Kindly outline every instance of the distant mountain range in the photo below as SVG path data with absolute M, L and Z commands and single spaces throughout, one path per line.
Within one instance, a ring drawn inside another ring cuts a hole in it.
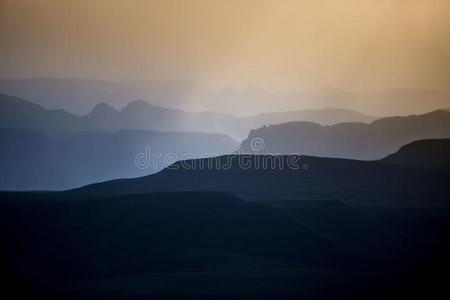
M 242 90 L 234 90 L 230 89 L 214 90 L 203 86 L 193 81 L 164 79 L 159 79 L 123 82 L 110 82 L 101 80 L 77 79 L 35 78 L 37 79 L 0 79 L 0 92 L 29 100 L 48 108 L 57 109 L 63 109 L 80 115 L 88 114 L 96 103 L 104 102 L 118 109 L 137 99 L 144 99 L 155 105 L 177 109 L 199 111 L 213 111 L 243 116 L 276 111 L 294 111 L 303 108 L 312 109 L 330 107 L 337 107 L 359 111 L 378 116 L 418 114 L 435 109 L 449 107 L 450 91 L 401 89 L 362 93 L 345 91 L 335 88 L 322 88 L 310 91 L 294 92 L 269 92 L 256 87 L 248 87 Z
M 355 111 L 338 109 L 292 111 L 258 115 L 250 117 L 240 118 L 229 115 L 212 112 L 196 113 L 173 109 L 154 106 L 142 100 L 137 100 L 129 103 L 119 111 L 105 103 L 97 104 L 89 114 L 82 116 L 75 115 L 63 110 L 48 109 L 23 99 L 0 94 L 0 128 L 15 128 L 52 131 L 111 130 L 130 129 L 165 131 L 204 132 L 224 133 L 239 141 L 247 137 L 249 130 L 265 125 L 300 120 L 315 122 L 322 124 L 334 124 L 342 122 L 368 122 L 373 121 L 375 117 L 368 116 Z
M 309 122 L 291 122 L 283 124 L 266 126 L 255 130 L 251 130 L 249 136 L 241 144 L 240 151 L 244 153 L 265 154 L 295 154 L 370 160 L 379 159 L 397 150 L 402 146 L 415 140 L 435 138 L 450 138 L 450 112 L 443 110 L 439 110 L 421 115 L 415 115 L 403 117 L 390 117 L 379 119 L 369 124 L 357 123 L 342 123 L 330 126 L 323 126 Z M 256 141 L 262 141 L 263 145 L 251 145 Z
M 285 120 L 301 118 L 332 122 L 349 119 L 368 120 L 373 118 L 355 112 L 342 110 L 325 110 L 278 113 L 245 118 L 239 118 L 211 112 L 195 113 L 153 106 L 142 100 L 132 101 L 119 111 L 104 103 L 100 103 L 88 115 L 80 116 L 61 110 L 48 109 L 27 100 L 0 94 L 0 167 L 9 174 L 0 180 L 0 189 L 13 190 L 47 189 L 54 190 L 66 189 L 91 183 L 115 178 L 134 177 L 150 174 L 163 168 L 177 159 L 190 158 L 228 154 L 239 149 L 239 144 L 226 135 L 239 139 L 245 138 L 251 128 L 256 128 L 267 122 L 281 122 Z M 135 165 L 136 156 L 141 155 L 151 155 L 142 159 L 152 159 L 157 155 L 161 155 L 157 163 L 152 162 L 143 169 Z M 168 155 L 170 160 L 165 161 Z M 151 153 L 147 154 L 147 148 Z
M 233 152 L 239 145 L 227 136 L 221 134 L 203 133 L 162 132 L 130 130 L 110 131 L 82 132 L 45 133 L 36 131 L 19 129 L 0 129 L 0 168 L 5 176 L 0 176 L 0 190 L 59 190 L 77 187 L 91 183 L 117 178 L 137 177 L 153 173 L 180 159 L 205 157 L 213 155 L 221 155 Z
M 330 109 L 265 114 L 246 118 L 240 118 L 211 112 L 195 113 L 154 106 L 142 100 L 131 102 L 119 111 L 104 103 L 98 104 L 89 115 L 79 116 L 60 110 L 50 110 L 28 101 L 5 95 L 0 95 L 0 167 L 9 174 L 0 180 L 0 189 L 16 190 L 44 189 L 61 190 L 110 179 L 136 177 L 150 174 L 160 170 L 175 160 L 229 154 L 237 151 L 256 154 L 293 154 L 364 159 L 379 159 L 395 151 L 403 145 L 418 139 L 450 137 L 450 111 L 437 111 L 417 116 L 383 118 L 369 124 L 353 122 L 348 122 L 324 126 L 310 122 L 292 122 L 267 126 L 263 125 L 297 119 L 318 121 L 326 124 L 348 120 L 369 121 L 374 118 L 353 111 Z M 146 155 L 143 159 L 149 159 L 161 154 L 159 161 L 142 168 L 136 165 L 136 157 Z M 263 139 L 263 149 L 255 149 L 251 143 L 256 139 Z M 238 139 L 246 137 L 250 130 L 248 137 L 240 145 L 228 136 Z M 167 155 L 173 155 L 165 162 Z

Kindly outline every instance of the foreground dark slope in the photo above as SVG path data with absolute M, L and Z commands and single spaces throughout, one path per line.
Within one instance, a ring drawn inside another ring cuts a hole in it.
M 44 193 L 0 193 L 0 215 L 2 235 L 5 242 L 0 257 L 5 270 L 9 275 L 3 290 L 13 290 L 14 295 L 63 299 L 222 299 L 226 298 L 259 299 L 338 299 L 399 298 L 419 295 L 429 297 L 447 293 L 444 274 L 450 266 L 448 257 L 450 229 L 450 172 L 448 168 L 405 167 L 389 163 L 303 157 L 298 161 L 291 157 L 289 166 L 285 164 L 288 157 L 278 160 L 273 169 L 261 169 L 267 156 L 234 156 L 180 162 L 157 174 L 141 178 L 106 182 L 66 192 Z M 216 166 L 211 169 L 200 168 L 199 162 Z
M 79 292 L 85 297 L 89 295 L 90 286 L 95 289 L 94 295 L 110 296 L 109 285 L 116 282 L 114 287 L 129 296 L 135 296 L 143 293 L 149 296 L 173 296 L 178 294 L 204 296 L 225 295 L 239 293 L 262 293 L 266 289 L 272 294 L 280 284 L 288 288 L 282 294 L 295 287 L 290 284 L 274 283 L 260 291 L 260 284 L 265 284 L 271 273 L 284 272 L 283 269 L 302 269 L 307 267 L 352 269 L 361 267 L 360 259 L 349 257 L 349 253 L 292 219 L 286 218 L 282 213 L 263 205 L 247 203 L 230 194 L 218 193 L 185 192 L 126 196 L 90 197 L 69 196 L 63 193 L 0 193 L 0 212 L 4 245 L 1 250 L 2 270 L 8 274 L 9 288 L 19 288 L 15 295 L 42 293 L 46 296 L 71 296 L 75 298 Z M 216 287 L 203 286 L 199 291 L 197 286 L 200 280 L 204 282 L 217 280 L 227 286 L 226 291 Z M 137 290 L 127 287 L 127 282 L 134 278 L 125 276 L 137 276 Z M 178 277 L 193 284 L 185 286 L 181 282 L 169 284 Z M 159 279 L 161 286 L 151 282 L 152 276 Z M 146 288 L 140 284 L 142 280 L 148 282 Z M 262 278 L 254 277 L 261 271 Z M 98 289 L 104 283 L 106 290 Z M 239 275 L 240 271 L 246 272 L 245 276 Z
M 323 176 L 325 184 L 317 185 L 318 177 L 293 176 L 297 171 L 287 174 L 231 171 L 222 177 L 210 172 L 197 176 L 185 169 L 183 177 L 171 177 L 172 190 L 177 186 L 189 189 L 185 184 L 203 181 L 190 189 L 229 189 L 244 195 L 246 199 L 266 201 L 262 203 L 244 201 L 229 193 L 211 192 L 179 192 L 124 194 L 123 182 L 116 187 L 122 189 L 96 195 L 92 188 L 69 192 L 43 193 L 0 193 L 0 221 L 3 240 L 0 256 L 3 269 L 8 275 L 2 290 L 20 299 L 24 297 L 52 299 L 250 299 L 297 299 L 301 297 L 311 299 L 379 299 L 419 295 L 432 297 L 446 291 L 443 274 L 450 266 L 447 253 L 450 249 L 450 212 L 448 203 L 447 172 L 434 172 L 379 163 L 370 164 L 351 161 L 335 161 L 331 174 L 340 176 L 352 170 L 360 177 L 366 174 L 367 178 L 353 181 L 354 188 Z M 394 172 L 393 176 L 369 186 L 363 181 L 385 177 L 390 172 Z M 398 176 L 403 178 L 391 184 L 402 183 L 402 189 L 384 186 Z M 320 160 L 308 159 L 311 173 Z M 247 180 L 240 186 L 232 178 Z M 422 182 L 430 175 L 434 182 Z M 260 183 L 254 186 L 250 177 Z M 145 178 L 150 186 L 157 184 Z
M 303 122 L 293 122 L 260 128 L 250 132 L 248 138 L 241 143 L 241 151 L 245 153 L 268 154 L 289 154 L 296 153 L 302 155 L 310 155 L 326 157 L 333 157 L 369 160 L 380 159 L 394 152 L 402 146 L 415 140 L 441 138 L 450 138 L 450 112 L 443 110 L 438 110 L 426 114 L 401 117 L 390 117 L 379 119 L 369 124 L 359 123 L 343 123 L 330 126 L 321 126 L 315 123 Z M 252 147 L 255 138 L 265 140 L 263 149 Z

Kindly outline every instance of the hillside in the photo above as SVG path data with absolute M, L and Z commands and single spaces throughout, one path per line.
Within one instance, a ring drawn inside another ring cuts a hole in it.
M 413 142 L 403 146 L 396 152 L 382 159 L 382 161 L 401 165 L 431 167 L 450 167 L 450 139 L 431 139 L 429 140 L 421 140 Z
M 221 191 L 235 194 L 245 200 L 273 203 L 315 199 L 320 200 L 338 200 L 353 205 L 361 206 L 370 205 L 397 205 L 384 195 L 401 193 L 402 204 L 420 204 L 433 193 L 433 199 L 428 200 L 437 203 L 447 203 L 450 192 L 446 182 L 450 179 L 450 172 L 431 169 L 425 170 L 393 165 L 375 161 L 371 162 L 353 160 L 299 156 L 225 155 L 225 156 L 178 162 L 156 174 L 140 178 L 116 180 L 90 185 L 72 191 L 73 193 L 102 194 L 123 194 L 174 191 Z

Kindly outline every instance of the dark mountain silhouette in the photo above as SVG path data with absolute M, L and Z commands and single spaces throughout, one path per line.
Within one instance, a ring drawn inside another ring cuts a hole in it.
M 391 204 L 385 193 L 402 193 L 399 197 L 407 199 L 413 203 L 422 199 L 439 203 L 447 203 L 450 192 L 446 184 L 450 174 L 445 170 L 424 170 L 384 163 L 379 161 L 363 161 L 303 156 L 228 155 L 219 157 L 208 158 L 197 160 L 189 160 L 178 162 L 156 174 L 140 178 L 115 180 L 91 185 L 72 191 L 76 193 L 111 194 L 123 194 L 174 191 L 220 191 L 232 193 L 247 201 L 278 202 L 293 200 L 309 200 L 312 194 L 315 198 L 322 194 L 323 200 L 344 199 L 345 203 L 353 205 L 362 205 L 378 203 Z M 433 193 L 433 199 L 428 200 L 428 193 Z M 436 191 L 446 192 L 439 195 Z M 345 198 L 345 194 L 353 196 Z
M 294 168 L 295 157 L 285 156 L 274 161 L 271 169 L 262 168 L 264 160 L 274 158 L 261 155 L 249 156 L 242 165 L 244 156 L 232 155 L 177 163 L 159 173 L 141 178 L 110 181 L 66 192 L 40 193 L 0 193 L 0 217 L 5 245 L 0 249 L 3 269 L 9 274 L 6 288 L 23 294 L 51 298 L 97 299 L 102 298 L 187 298 L 280 299 L 297 299 L 313 295 L 317 299 L 378 299 L 383 296 L 439 295 L 445 288 L 445 272 L 449 266 L 450 202 L 449 169 L 421 168 L 397 165 L 379 161 L 370 162 L 340 159 L 305 157 L 300 158 L 300 169 Z M 286 159 L 292 164 L 286 167 Z
M 25 100 L 0 94 L 0 103 L 2 114 L 2 118 L 0 122 L 0 128 L 14 128 L 53 131 L 109 130 L 132 129 L 160 131 L 209 132 L 226 134 L 237 140 L 241 140 L 247 137 L 249 130 L 270 124 L 296 120 L 306 120 L 315 121 L 321 124 L 331 124 L 344 121 L 371 121 L 375 118 L 354 111 L 338 109 L 296 111 L 259 115 L 245 118 L 239 118 L 229 115 L 212 112 L 197 113 L 155 106 L 143 100 L 138 100 L 130 102 L 119 111 L 115 109 L 106 103 L 100 103 L 88 114 L 84 116 L 78 116 L 62 110 L 49 110 Z
M 36 78 L 32 79 L 0 79 L 0 92 L 22 98 L 31 100 L 45 107 L 63 109 L 80 115 L 89 113 L 96 102 L 105 102 L 116 108 L 122 107 L 134 99 L 144 99 L 158 106 L 170 107 L 174 109 L 203 111 L 207 110 L 233 114 L 238 112 L 244 116 L 259 113 L 278 111 L 295 111 L 301 108 L 314 108 L 337 107 L 360 111 L 380 116 L 394 115 L 417 114 L 434 109 L 440 109 L 449 106 L 450 92 L 437 90 L 405 89 L 389 90 L 377 92 L 358 93 L 327 87 L 308 91 L 294 92 L 269 92 L 253 86 L 240 90 L 225 89 L 219 90 L 214 90 L 201 85 L 193 81 L 171 79 L 159 79 L 123 82 L 110 82 L 101 80 L 81 79 Z
M 19 129 L 0 129 L 0 169 L 8 176 L 2 176 L 0 180 L 0 189 L 5 190 L 58 190 L 71 188 L 94 182 L 117 178 L 143 176 L 159 170 L 178 159 L 200 157 L 232 153 L 239 145 L 228 137 L 220 134 L 203 133 L 161 132 L 130 130 L 85 132 L 71 132 L 48 134 L 35 131 Z
M 450 112 L 439 110 L 425 114 L 402 117 L 390 117 L 377 120 L 369 124 L 357 123 L 342 123 L 330 126 L 322 126 L 318 124 L 307 122 L 293 122 L 265 127 L 250 131 L 248 138 L 242 142 L 240 150 L 245 153 L 271 154 L 289 154 L 296 153 L 302 155 L 313 155 L 317 156 L 362 159 L 369 160 L 382 158 L 395 151 L 401 146 L 416 140 L 434 138 L 450 138 Z M 264 140 L 263 148 L 258 145 L 254 147 L 255 138 Z
M 449 261 L 440 247 L 441 241 L 445 244 L 444 248 L 448 249 L 449 243 L 444 234 L 450 233 L 450 189 L 448 185 L 450 178 L 450 168 L 418 168 L 391 164 L 380 161 L 363 161 L 329 158 L 288 156 L 278 157 L 259 155 L 234 155 L 213 158 L 180 162 L 156 174 L 134 179 L 116 180 L 87 186 L 67 193 L 74 196 L 81 197 L 88 195 L 126 195 L 153 192 L 176 191 L 182 192 L 193 191 L 219 191 L 232 193 L 249 202 L 262 203 L 277 210 L 288 218 L 293 219 L 336 244 L 353 251 L 357 257 L 370 257 L 376 265 L 368 268 L 376 272 L 381 272 L 383 278 L 390 278 L 388 269 L 404 270 L 407 265 L 421 268 L 417 261 L 426 260 L 435 255 L 434 263 L 446 265 Z M 268 162 L 269 168 L 263 168 L 264 161 Z M 394 289 L 398 288 L 403 291 L 396 281 Z M 424 265 L 431 266 L 433 262 L 427 261 Z M 390 255 L 391 251 L 396 252 L 395 256 Z M 375 271 L 379 266 L 382 270 Z
M 436 167 L 450 167 L 450 139 L 431 139 L 427 140 L 421 140 L 413 142 L 403 146 L 396 152 L 382 159 L 382 161 L 397 164 L 413 166 Z

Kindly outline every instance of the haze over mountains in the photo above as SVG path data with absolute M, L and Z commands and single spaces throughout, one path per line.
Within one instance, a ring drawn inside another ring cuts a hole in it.
M 106 130 L 135 129 L 146 130 L 196 132 L 205 132 L 224 133 L 239 141 L 247 137 L 249 130 L 270 124 L 282 123 L 295 120 L 302 120 L 316 122 L 323 124 L 334 124 L 346 121 L 363 122 L 370 122 L 376 118 L 353 111 L 340 109 L 308 110 L 283 112 L 251 116 L 251 117 L 240 118 L 229 115 L 212 112 L 195 113 L 155 106 L 143 100 L 137 100 L 130 102 L 119 111 L 104 103 L 97 104 L 89 114 L 82 116 L 75 115 L 63 110 L 46 109 L 29 101 L 18 98 L 0 94 L 0 128 L 14 128 L 55 131 Z
M 240 91 L 230 89 L 214 90 L 201 85 L 194 81 L 167 79 L 159 79 L 122 82 L 113 82 L 100 80 L 80 79 L 34 78 L 36 79 L 0 79 L 0 92 L 29 100 L 48 108 L 62 109 L 81 115 L 88 114 L 97 103 L 104 102 L 118 109 L 137 99 L 143 99 L 155 105 L 165 107 L 190 111 L 213 111 L 240 116 L 246 116 L 277 111 L 294 111 L 302 109 L 318 109 L 330 107 L 356 110 L 369 115 L 380 116 L 419 114 L 436 109 L 441 109 L 449 106 L 450 92 L 438 90 L 410 89 L 401 89 L 367 92 L 352 92 L 334 88 L 323 88 L 307 91 L 271 92 L 265 91 L 257 87 L 249 87 Z
M 304 298 L 329 299 L 329 293 L 338 298 L 359 299 L 386 293 L 405 296 L 405 286 L 413 295 L 421 292 L 444 278 L 438 274 L 450 266 L 448 258 L 450 226 L 448 139 L 450 135 L 450 111 L 439 110 L 419 115 L 376 119 L 352 110 L 336 109 L 304 110 L 239 117 L 213 112 L 196 113 L 156 106 L 142 100 L 131 101 L 118 110 L 106 103 L 99 103 L 87 115 L 76 115 L 63 110 L 48 109 L 24 99 L 0 95 L 0 167 L 6 176 L 0 177 L 0 190 L 13 190 L 0 193 L 2 232 L 6 246 L 0 249 L 0 260 L 8 274 L 7 287 L 21 297 L 90 299 L 175 298 L 240 298 L 293 299 Z M 297 153 L 301 155 L 270 156 L 264 153 Z M 363 161 L 329 157 L 337 157 L 381 160 Z M 262 143 L 257 150 L 253 142 L 257 140 Z M 41 192 L 18 192 L 21 190 L 37 190 Z
M 395 0 L 283 0 L 170 0 L 134 1 L 112 0 L 0 0 L 0 263 L 1 269 L 0 298 L 13 300 L 309 300 L 449 299 L 450 233 L 450 0 Z
M 443 110 L 438 110 L 426 114 L 401 117 L 389 117 L 379 119 L 369 124 L 359 123 L 342 123 L 330 126 L 323 126 L 309 122 L 291 122 L 283 124 L 266 126 L 255 130 L 251 130 L 247 139 L 242 142 L 240 151 L 244 153 L 269 154 L 293 154 L 310 155 L 326 157 L 334 157 L 360 159 L 368 160 L 379 159 L 394 152 L 402 146 L 415 140 L 435 138 L 450 138 L 450 112 Z M 262 148 L 252 148 L 252 142 L 256 139 L 262 139 L 264 143 Z
M 211 112 L 196 113 L 154 106 L 142 100 L 131 101 L 119 111 L 104 103 L 99 103 L 88 115 L 80 116 L 61 110 L 48 109 L 26 100 L 0 94 L 1 161 L 0 166 L 10 174 L 0 181 L 0 189 L 52 189 L 59 190 L 111 179 L 142 176 L 158 171 L 175 160 L 229 154 L 236 151 L 260 154 L 268 153 L 312 155 L 317 156 L 365 159 L 379 159 L 395 151 L 406 143 L 425 138 L 450 138 L 450 113 L 446 111 L 437 111 L 417 116 L 383 118 L 368 124 L 359 122 L 371 122 L 374 118 L 354 111 L 334 109 L 292 111 L 259 115 L 242 118 Z M 158 163 L 149 164 L 144 168 L 137 167 L 135 161 L 140 154 L 146 154 L 147 161 L 157 155 L 162 155 Z M 263 139 L 264 148 L 255 150 L 251 144 L 255 138 Z M 235 142 L 246 138 L 240 146 Z M 293 120 L 303 120 L 300 122 L 287 122 Z M 278 125 L 265 125 L 283 123 Z
M 79 132 L 51 134 L 29 130 L 13 129 L 0 129 L 0 167 L 7 176 L 1 176 L 0 181 L 0 190 L 61 190 L 112 179 L 142 176 L 156 172 L 177 160 L 188 158 L 195 158 L 227 154 L 236 150 L 238 144 L 226 135 L 209 133 L 166 132 L 130 130 L 111 131 Z

